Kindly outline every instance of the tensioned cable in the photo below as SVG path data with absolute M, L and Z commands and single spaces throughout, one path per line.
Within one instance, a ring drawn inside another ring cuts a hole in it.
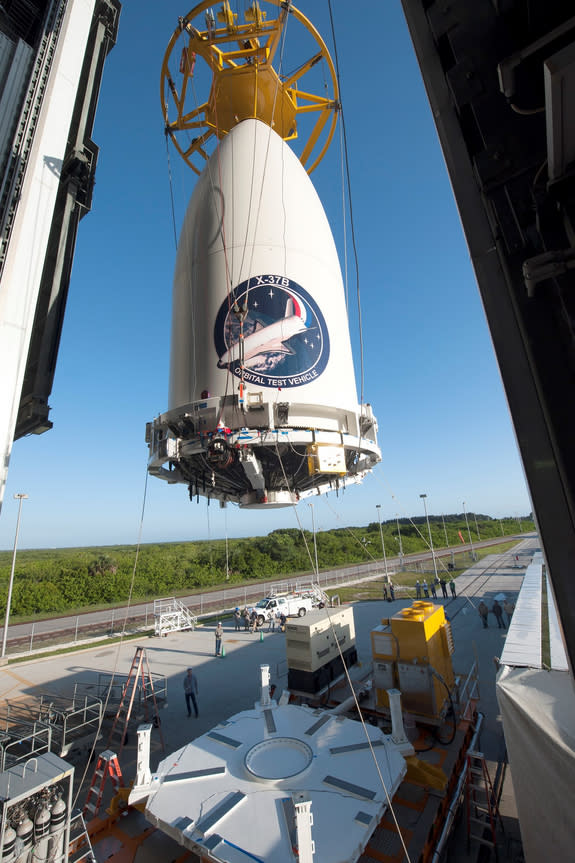
M 350 689 L 361 725 L 364 732 L 371 756 L 377 772 L 382 789 L 383 788 L 389 810 L 392 816 L 405 856 L 407 863 L 411 863 L 411 859 L 406 845 L 396 816 L 391 798 L 380 768 L 367 727 L 360 708 L 358 698 L 346 663 L 341 648 L 335 627 L 333 623 L 328 606 L 323 607 L 327 614 L 333 638 L 337 648 L 347 681 L 348 685 Z M 387 747 L 384 747 L 386 752 L 387 758 Z
M 124 624 L 122 632 L 122 638 L 124 637 L 127 620 L 131 604 L 135 579 L 141 544 L 145 509 L 147 498 L 147 489 L 149 474 L 146 468 L 146 474 L 143 497 L 137 544 L 128 599 L 128 605 L 126 609 L 126 614 L 124 620 Z
M 371 552 L 364 543 L 353 531 L 350 527 L 344 525 L 343 528 L 364 551 L 369 558 L 374 562 L 378 561 L 380 558 Z M 331 505 L 326 496 L 325 501 L 326 505 L 331 511 L 338 521 L 341 521 L 341 517 Z
M 172 216 L 174 224 L 174 234 L 176 241 L 176 251 L 178 251 L 177 238 L 177 230 L 175 220 L 175 209 L 172 184 L 171 162 L 169 156 L 169 146 L 168 135 L 166 132 L 166 144 L 168 155 L 168 165 L 170 181 L 170 187 L 172 202 Z M 187 234 L 182 233 L 181 238 L 183 245 L 183 249 L 181 254 L 185 255 L 188 267 L 188 271 L 191 272 L 191 252 L 189 240 Z M 193 303 L 191 301 L 191 292 L 188 294 L 190 301 L 188 308 L 190 316 L 190 328 L 191 332 L 195 332 L 195 319 Z M 189 366 L 192 370 L 193 380 L 191 383 L 192 390 L 197 385 L 196 374 L 197 364 L 189 357 Z M 194 64 L 189 75 L 191 82 L 193 94 L 195 98 L 194 75 Z M 185 196 L 185 182 L 182 174 L 181 185 L 183 188 L 183 193 Z M 187 346 L 188 351 L 191 351 L 192 343 L 190 339 Z
M 302 523 L 297 508 L 297 503 L 293 503 L 292 506 L 298 525 L 310 562 L 311 568 L 315 575 L 317 575 L 315 568 L 315 562 L 312 556 Z M 277 457 L 281 468 L 285 483 L 289 493 L 294 494 L 291 490 L 289 481 L 285 469 L 281 455 L 279 451 L 277 439 L 276 440 L 275 445 Z
M 231 309 L 231 280 L 230 271 L 227 253 L 227 247 L 225 231 L 223 207 L 222 206 L 221 221 L 222 244 L 224 255 L 226 286 L 226 290 L 228 301 L 228 313 Z M 224 397 L 220 403 L 220 410 L 216 422 L 216 427 L 221 420 L 223 414 L 224 406 L 231 382 L 231 372 L 228 367 L 226 378 L 226 383 Z M 216 144 L 218 168 L 220 187 L 221 192 L 221 169 L 219 145 L 220 145 L 220 140 L 218 136 L 219 128 L 217 118 L 217 105 L 216 108 Z M 195 82 L 195 77 L 193 72 L 189 74 L 194 106 L 196 110 L 200 107 Z M 211 190 L 212 200 L 216 200 L 216 190 L 212 173 L 209 169 L 209 164 L 207 174 Z M 189 245 L 186 249 L 188 257 L 188 268 L 191 272 L 191 263 Z M 197 365 L 194 362 L 194 371 Z
M 275 114 L 281 71 L 283 67 L 285 49 L 287 38 L 287 25 L 288 17 L 286 14 L 282 27 L 280 56 L 272 109 L 272 124 Z M 286 220 L 285 200 L 284 195 L 285 185 L 283 181 L 284 166 L 284 152 L 282 147 L 281 155 L 282 161 L 282 204 L 284 216 L 283 228 L 284 244 L 284 275 L 287 275 L 287 249 L 285 240 Z M 311 566 L 314 571 L 314 564 L 297 509 L 297 503 L 292 504 L 298 525 L 304 542 Z M 287 489 L 291 492 L 290 485 L 280 451 L 277 438 L 275 443 L 276 453 Z M 269 125 L 267 140 L 267 144 L 262 174 L 262 178 L 265 176 L 268 161 L 271 142 L 272 128 Z M 255 219 L 255 227 L 257 227 L 261 210 L 263 195 L 263 180 L 262 180 Z M 254 248 L 252 245 L 250 263 L 250 268 L 253 258 Z M 254 151 L 253 158 L 255 163 L 255 135 L 254 138 Z M 279 397 L 279 389 L 276 394 L 276 404 Z M 252 176 L 256 165 L 252 163 Z M 250 189 L 250 196 L 253 190 Z
M 417 524 L 413 521 L 412 517 L 406 514 L 404 509 L 401 515 L 402 519 L 408 520 L 410 525 L 414 528 L 425 545 L 435 558 L 437 568 L 442 570 L 443 573 L 450 576 L 449 572 L 442 557 L 435 554 L 435 548 L 432 548 L 428 538 L 422 532 Z M 391 489 L 387 486 L 386 490 L 390 493 L 392 498 L 401 511 L 402 506 L 401 501 L 398 502 L 395 494 L 391 493 Z M 475 606 L 467 594 L 461 594 L 473 608 L 475 611 Z M 337 520 L 341 520 L 339 514 L 331 507 L 330 507 Z M 379 472 L 378 479 L 382 483 L 381 471 Z M 386 485 L 385 480 L 382 484 Z
M 361 548 L 365 550 L 367 556 L 371 557 L 374 562 L 379 560 L 380 558 L 372 553 L 352 530 L 352 529 L 344 525 L 344 528 L 350 535 L 358 544 Z M 326 504 L 338 521 L 341 521 L 341 517 L 331 505 L 327 498 L 325 499 Z
M 270 125 L 268 133 L 268 139 L 262 171 L 262 182 L 260 186 L 260 194 L 255 213 L 254 228 L 254 236 L 256 231 L 261 210 L 263 195 L 263 177 L 265 176 L 269 155 L 272 129 Z M 254 134 L 251 171 L 252 179 L 250 186 L 250 196 L 247 213 L 251 214 L 252 209 L 251 205 L 254 189 L 253 179 L 255 174 L 256 160 L 256 135 Z M 242 281 L 242 274 L 248 243 L 250 223 L 249 217 L 246 223 L 246 233 L 244 238 L 242 255 L 239 268 L 238 281 Z M 288 14 L 285 14 L 282 26 L 281 45 L 279 67 L 281 71 L 286 40 Z M 227 289 L 228 293 L 228 307 L 231 311 L 231 284 L 227 259 L 225 234 L 222 229 L 222 238 L 226 260 Z M 279 73 L 276 80 L 272 108 L 272 124 L 275 113 L 279 88 Z M 255 247 L 252 243 L 248 272 L 251 271 Z M 219 154 L 219 137 L 216 149 L 218 153 L 218 165 L 220 172 L 220 187 L 221 185 L 221 168 Z M 228 366 L 226 388 L 227 393 L 228 382 L 231 376 L 231 370 Z M 250 286 L 248 285 L 245 302 L 247 307 Z M 285 268 L 285 242 L 284 244 L 284 270 Z M 213 181 L 210 173 L 210 179 L 213 191 Z M 257 116 L 257 101 L 254 112 Z M 216 108 L 216 127 L 217 125 L 217 106 Z M 256 87 L 256 101 L 257 99 L 257 85 Z
M 169 182 L 172 217 L 175 247 L 177 251 L 177 235 L 175 211 L 175 207 L 173 189 L 173 182 L 169 149 L 168 135 L 165 131 L 166 150 Z
M 283 260 L 283 275 L 288 278 L 287 265 L 287 244 L 286 240 L 287 216 L 284 191 L 285 191 L 285 150 L 282 146 L 281 151 L 281 199 L 283 219 L 283 229 L 282 233 L 284 262 Z M 287 37 L 287 24 L 290 16 L 286 13 L 282 28 L 282 34 L 279 64 L 273 105 L 272 110 L 272 123 L 275 117 L 276 104 L 280 78 L 284 65 L 284 56 Z M 271 127 L 270 130 L 268 141 L 271 139 Z M 284 104 L 282 101 L 282 113 Z
M 282 26 L 280 56 L 274 91 L 274 96 L 272 106 L 271 120 L 273 125 L 274 120 L 278 94 L 279 90 L 280 74 L 283 64 L 287 33 L 287 23 L 289 19 L 289 15 L 285 14 Z M 259 194 L 256 210 L 254 225 L 254 237 L 256 233 L 262 206 L 264 182 L 269 156 L 269 152 L 271 144 L 272 125 L 269 125 L 265 155 L 262 170 L 262 181 L 260 185 Z M 251 271 L 255 249 L 255 244 L 252 244 L 248 272 Z M 255 135 L 252 167 L 252 186 L 255 167 Z M 283 200 L 283 176 L 282 178 L 282 202 Z M 284 244 L 284 263 L 285 261 L 285 242 Z M 282 170 L 283 168 L 283 152 L 282 154 Z M 285 217 L 284 219 L 284 232 L 285 230 Z M 242 266 L 244 260 L 242 256 Z
M 116 654 L 106 697 L 97 731 L 87 759 L 85 768 L 83 773 L 74 798 L 73 805 L 75 807 L 86 778 L 91 763 L 95 752 L 97 742 L 100 736 L 101 728 L 106 714 L 109 701 L 111 696 L 114 679 L 117 673 L 120 652 L 123 645 L 126 632 L 126 626 L 131 605 L 139 554 L 141 546 L 145 510 L 147 498 L 148 471 L 146 466 L 146 474 L 136 550 L 125 615 L 122 630 L 120 635 L 120 639 L 117 644 Z
M 364 360 L 363 333 L 360 294 L 360 285 L 359 264 L 354 223 L 352 195 L 346 130 L 342 96 L 338 55 L 331 0 L 328 0 L 328 5 L 333 44 L 336 73 L 340 98 L 340 109 L 344 150 L 345 166 L 350 216 L 350 227 L 354 257 L 356 280 L 356 290 L 358 317 L 358 328 L 360 347 L 360 405 L 364 404 Z
M 221 228 L 226 274 L 226 285 L 228 300 L 228 314 L 232 309 L 231 294 L 232 287 L 224 220 L 224 215 L 222 211 L 222 223 Z M 216 102 L 214 106 L 216 126 L 216 132 L 217 142 L 216 146 L 219 182 L 221 191 L 222 179 L 221 168 L 219 127 Z M 246 228 L 246 236 L 244 240 L 242 258 L 240 264 L 239 279 L 241 283 L 241 275 L 247 244 L 249 229 L 249 219 Z M 282 47 L 280 57 L 280 69 L 283 56 L 286 28 L 285 25 L 288 17 L 286 14 L 282 34 Z M 276 83 L 272 112 L 272 117 L 275 110 L 279 85 L 279 77 Z M 208 170 L 213 199 L 216 198 L 213 174 Z M 231 382 L 231 370 L 228 366 L 226 384 L 226 396 Z M 256 228 L 261 208 L 261 201 L 262 191 L 260 191 L 260 200 L 257 207 L 255 223 Z M 252 178 L 255 170 L 255 149 L 256 141 L 254 135 L 254 150 L 252 156 Z M 192 90 L 197 108 L 198 102 L 194 82 L 192 76 Z M 250 187 L 250 202 L 247 212 L 251 212 L 251 202 L 253 191 L 253 181 Z M 223 404 L 217 421 L 220 422 L 223 410 Z M 266 150 L 266 157 L 263 170 L 264 174 L 268 154 Z M 254 251 L 252 245 L 252 261 Z
M 344 286 L 346 309 L 349 314 L 349 295 L 348 272 L 347 226 L 346 207 L 345 178 L 345 163 L 344 154 L 343 131 L 343 121 L 340 125 L 340 159 L 341 179 L 342 189 L 341 187 L 342 207 L 343 235 L 343 251 L 344 259 L 343 274 Z

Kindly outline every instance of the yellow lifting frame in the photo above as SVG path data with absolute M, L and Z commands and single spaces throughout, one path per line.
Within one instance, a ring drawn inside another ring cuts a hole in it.
M 217 13 L 218 23 L 223 22 L 225 26 L 212 26 L 213 15 L 205 30 L 196 29 L 193 22 L 213 6 L 213 0 L 203 0 L 185 16 L 171 38 L 162 64 L 161 81 L 161 94 L 166 133 L 170 135 L 179 153 L 196 173 L 201 173 L 193 160 L 197 155 L 208 159 L 208 154 L 204 148 L 212 136 L 222 138 L 242 119 L 257 118 L 269 124 L 287 141 L 298 137 L 296 116 L 316 112 L 318 117 L 307 137 L 300 158 L 308 173 L 312 172 L 326 153 L 335 131 L 339 106 L 339 93 L 334 65 L 320 34 L 306 17 L 292 5 L 281 0 L 263 0 L 278 9 L 277 18 L 265 22 L 266 15 L 255 0 L 245 14 L 248 23 L 237 24 L 237 17 L 226 0 Z M 319 49 L 283 81 L 272 66 L 289 12 L 311 34 Z M 202 58 L 211 69 L 213 76 L 209 99 L 196 107 L 186 109 L 189 85 L 193 77 L 196 58 Z M 333 96 L 328 98 L 298 89 L 299 80 L 321 60 L 325 60 Z M 181 52 L 179 69 L 181 80 L 179 91 L 170 73 L 169 62 L 182 35 L 190 39 Z M 182 145 L 177 134 L 197 130 L 199 135 Z

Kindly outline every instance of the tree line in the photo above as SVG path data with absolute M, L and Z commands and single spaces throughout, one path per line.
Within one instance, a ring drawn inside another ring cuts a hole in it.
M 383 548 L 388 558 L 397 556 L 401 550 L 406 555 L 428 550 L 429 542 L 426 518 L 416 517 L 370 523 L 363 527 L 339 528 L 313 533 L 292 528 L 274 530 L 266 536 L 258 537 L 142 545 L 136 561 L 136 546 L 115 546 L 19 551 L 17 555 L 11 609 L 11 616 L 48 615 L 127 601 L 136 565 L 132 600 L 143 600 L 254 580 L 309 573 L 314 570 L 316 549 L 319 569 L 328 569 L 383 558 Z M 433 544 L 436 549 L 519 533 L 535 529 L 532 516 L 498 519 L 468 512 L 466 521 L 464 514 L 429 518 Z M 0 551 L 0 604 L 6 605 L 12 553 Z

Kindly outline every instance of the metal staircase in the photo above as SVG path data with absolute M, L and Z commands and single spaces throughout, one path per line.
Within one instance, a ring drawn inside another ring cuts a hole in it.
M 466 783 L 466 805 L 468 848 L 473 840 L 493 850 L 496 862 L 498 860 L 497 843 L 497 823 L 498 819 L 503 832 L 503 825 L 496 798 L 487 767 L 484 756 L 481 752 L 469 750 L 466 757 L 467 762 Z
M 186 630 L 193 630 L 197 622 L 197 619 L 182 602 L 174 597 L 171 597 L 154 600 L 155 635 L 161 637 L 171 632 Z
M 82 812 L 78 811 L 72 813 L 70 824 L 70 830 L 67 860 L 71 863 L 81 863 L 81 861 L 86 861 L 86 863 L 96 863 L 96 858 L 94 855 L 89 836 Z

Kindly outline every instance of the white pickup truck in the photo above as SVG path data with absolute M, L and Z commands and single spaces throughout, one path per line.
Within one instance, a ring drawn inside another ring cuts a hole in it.
M 270 615 L 283 614 L 287 617 L 292 616 L 296 616 L 303 617 L 307 611 L 311 611 L 314 607 L 314 598 L 312 595 L 294 594 L 279 595 L 265 598 L 260 601 L 253 607 L 257 614 L 258 625 L 262 625 L 264 621 L 269 619 Z

